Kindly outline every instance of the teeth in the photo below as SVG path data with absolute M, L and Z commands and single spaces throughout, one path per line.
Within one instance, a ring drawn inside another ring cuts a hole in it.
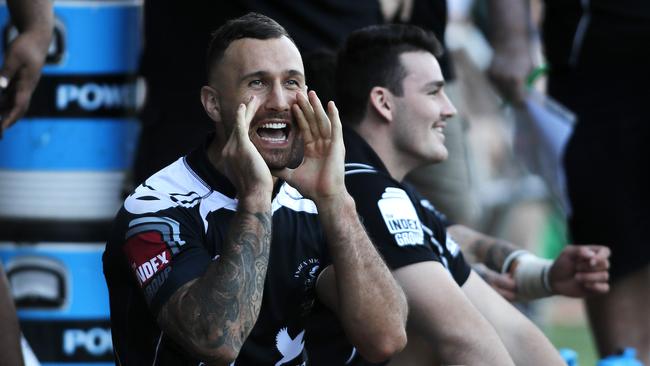
M 286 140 L 286 138 L 285 137 L 277 138 L 265 136 L 260 138 L 263 140 L 274 142 L 281 142 Z
M 287 124 L 285 123 L 267 123 L 261 126 L 262 128 L 275 129 L 281 129 L 286 128 Z

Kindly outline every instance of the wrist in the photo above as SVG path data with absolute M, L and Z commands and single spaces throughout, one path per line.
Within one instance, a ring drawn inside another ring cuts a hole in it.
M 332 195 L 323 196 L 315 199 L 314 200 L 319 212 L 323 213 L 328 211 L 339 212 L 342 210 L 351 210 L 356 212 L 356 208 L 354 200 L 348 192 L 344 190 L 345 191 Z
M 240 196 L 238 199 L 238 210 L 241 210 L 251 212 L 268 212 L 271 208 L 272 196 L 271 192 L 263 190 L 256 191 L 250 192 Z

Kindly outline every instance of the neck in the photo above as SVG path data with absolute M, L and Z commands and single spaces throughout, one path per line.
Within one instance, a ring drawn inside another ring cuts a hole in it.
M 392 141 L 390 132 L 386 123 L 380 123 L 369 120 L 364 120 L 359 124 L 353 128 L 371 147 L 383 162 L 392 178 L 401 182 L 407 174 L 418 166 L 417 162 L 404 158 L 403 154 L 395 147 Z

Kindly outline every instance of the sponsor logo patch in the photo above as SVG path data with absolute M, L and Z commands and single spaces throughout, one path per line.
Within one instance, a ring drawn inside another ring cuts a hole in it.
M 124 247 L 126 256 L 139 284 L 142 287 L 146 286 L 157 273 L 159 273 L 169 266 L 171 262 L 171 253 L 163 240 L 159 232 L 149 231 L 140 233 L 128 239 Z
M 388 230 L 394 237 L 396 242 L 399 246 L 416 245 L 420 245 L 424 244 L 424 237 L 421 224 L 414 207 L 410 199 L 404 190 L 397 188 L 387 187 L 381 198 L 378 202 L 378 206 Z

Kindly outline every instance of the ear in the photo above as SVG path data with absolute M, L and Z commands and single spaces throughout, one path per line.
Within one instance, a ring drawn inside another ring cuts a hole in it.
M 201 101 L 206 112 L 211 119 L 216 122 L 221 122 L 221 113 L 219 100 L 218 93 L 215 89 L 210 86 L 203 86 L 201 89 Z
M 369 103 L 369 107 L 382 117 L 388 121 L 392 121 L 393 117 L 394 109 L 392 98 L 393 96 L 387 88 L 383 87 L 376 87 L 378 86 L 372 88 L 370 92 Z

